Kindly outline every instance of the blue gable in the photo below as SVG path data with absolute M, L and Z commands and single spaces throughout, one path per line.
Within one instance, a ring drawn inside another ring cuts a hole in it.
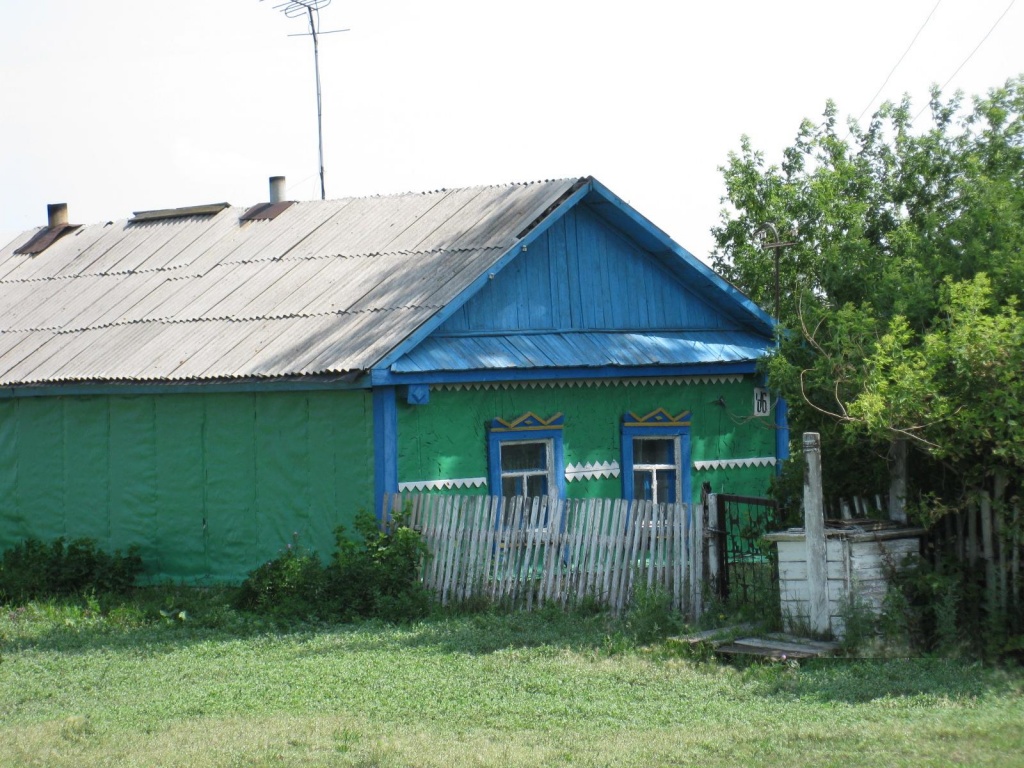
M 733 330 L 738 323 L 710 300 L 694 291 L 685 281 L 685 275 L 675 274 L 666 265 L 582 204 L 565 214 L 432 334 L 433 338 L 471 334 L 553 331 L 612 331 L 643 332 L 653 330 Z
M 518 369 L 517 377 L 529 370 L 641 369 L 655 366 L 662 372 L 688 367 L 743 363 L 748 368 L 772 347 L 772 321 L 759 308 L 592 178 L 555 210 L 547 213 L 462 296 L 439 313 L 436 319 L 380 366 L 394 374 Z

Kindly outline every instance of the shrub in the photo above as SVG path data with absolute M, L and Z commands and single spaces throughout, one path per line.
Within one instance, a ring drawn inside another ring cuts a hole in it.
M 235 600 L 235 605 L 242 609 L 274 615 L 284 618 L 315 618 L 321 615 L 327 590 L 326 573 L 316 553 L 304 551 L 294 540 L 278 557 L 262 565 L 250 573 L 241 586 Z
M 355 616 L 380 618 L 389 621 L 407 621 L 421 618 L 429 613 L 433 598 L 419 581 L 419 568 L 428 552 L 420 534 L 407 526 L 407 513 L 396 514 L 383 528 L 372 514 L 362 511 L 355 516 L 355 530 L 362 540 L 361 545 L 348 538 L 341 526 L 336 531 L 336 548 L 329 576 L 335 604 L 343 617 Z
M 101 551 L 93 539 L 81 538 L 66 544 L 62 537 L 48 544 L 34 538 L 29 538 L 4 552 L 0 561 L 0 602 L 21 602 L 44 597 L 76 595 L 87 592 L 123 594 L 131 588 L 144 567 L 136 547 L 130 547 L 124 555 L 118 550 L 111 554 Z
M 360 512 L 356 517 L 354 528 L 361 541 L 351 539 L 342 526 L 335 531 L 336 546 L 330 565 L 324 567 L 314 553 L 307 553 L 293 543 L 281 555 L 251 572 L 241 587 L 235 604 L 240 608 L 287 618 L 308 618 L 351 621 L 360 618 L 378 618 L 388 621 L 409 621 L 428 615 L 432 605 L 432 596 L 419 582 L 419 568 L 426 554 L 426 546 L 419 533 L 409 528 L 405 514 L 398 514 L 382 528 L 371 513 Z

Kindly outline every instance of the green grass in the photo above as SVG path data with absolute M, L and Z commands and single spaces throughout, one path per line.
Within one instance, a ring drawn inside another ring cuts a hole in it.
M 675 655 L 669 643 L 637 647 L 608 616 L 556 613 L 441 617 L 403 628 L 374 624 L 288 628 L 229 610 L 224 594 L 162 590 L 122 603 L 37 603 L 0 610 L 0 766 L 162 765 L 167 766 L 623 766 L 704 765 L 875 766 L 1024 765 L 1024 673 L 941 659 L 868 661 L 826 660 L 801 665 L 704 663 Z

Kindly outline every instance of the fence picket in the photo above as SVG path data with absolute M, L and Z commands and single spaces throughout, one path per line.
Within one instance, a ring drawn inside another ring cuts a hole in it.
M 693 609 L 693 588 L 687 577 L 698 558 L 691 548 L 696 537 L 687 529 L 687 505 L 604 499 L 559 499 L 398 493 L 385 495 L 380 513 L 389 518 L 408 508 L 408 525 L 421 533 L 428 552 L 420 568 L 421 581 L 444 605 L 483 594 L 514 607 L 532 608 L 553 600 L 563 605 L 591 594 L 618 614 L 626 607 L 637 578 L 669 590 L 674 607 L 684 611 Z M 1013 577 L 1007 591 L 1014 592 L 1017 582 Z

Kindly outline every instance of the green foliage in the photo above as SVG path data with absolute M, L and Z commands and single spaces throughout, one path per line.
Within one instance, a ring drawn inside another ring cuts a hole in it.
M 650 586 L 637 579 L 632 592 L 623 621 L 625 631 L 637 642 L 648 643 L 663 639 L 670 634 L 678 632 L 682 625 L 681 615 L 672 608 L 672 594 L 663 586 L 656 583 Z
M 933 652 L 946 656 L 958 656 L 969 648 L 978 654 L 987 654 L 984 644 L 987 634 L 974 631 L 983 623 L 980 596 L 956 561 L 945 562 L 941 571 L 922 558 L 895 572 L 883 606 L 881 628 L 895 640 L 904 639 L 916 650 Z
M 239 589 L 235 603 L 241 609 L 274 615 L 283 618 L 314 618 L 322 613 L 324 606 L 324 600 L 328 587 L 326 573 L 316 553 L 307 552 L 298 545 L 297 537 L 293 537 L 293 542 L 284 549 L 278 557 L 260 566 L 250 573 Z
M 972 489 L 991 483 L 996 473 L 1019 478 L 1024 468 L 1024 331 L 1015 302 L 1024 295 L 1024 75 L 967 104 L 959 95 L 945 101 L 937 90 L 932 93 L 930 124 L 914 127 L 910 102 L 884 104 L 865 127 L 839 121 L 837 107 L 829 102 L 820 122 L 804 121 L 779 165 L 770 165 L 745 136 L 723 170 L 729 204 L 715 233 L 717 245 L 713 266 L 761 305 L 773 310 L 779 285 L 779 352 L 763 363 L 771 386 L 788 400 L 791 430 L 822 434 L 824 483 L 835 496 L 859 495 L 888 487 L 887 459 L 892 441 L 905 440 L 916 450 L 910 464 L 911 494 L 930 494 L 945 509 L 961 508 Z M 762 234 L 769 223 L 777 226 L 784 248 L 767 249 Z
M 340 526 L 336 531 L 336 547 L 330 564 L 324 567 L 315 553 L 306 552 L 294 541 L 277 557 L 251 572 L 241 586 L 235 604 L 240 608 L 285 619 L 354 620 L 360 618 L 379 618 L 388 621 L 410 621 L 426 616 L 432 608 L 432 596 L 419 582 L 419 569 L 427 553 L 426 546 L 419 533 L 409 528 L 405 514 L 397 514 L 382 528 L 373 515 L 364 511 L 356 515 L 355 528 L 362 541 L 352 540 Z
M 4 552 L 0 561 L 0 602 L 21 602 L 44 597 L 79 595 L 87 592 L 98 593 L 124 593 L 132 587 L 143 566 L 137 548 L 132 547 L 123 555 L 119 550 L 111 554 L 101 551 L 93 539 L 81 538 L 67 543 L 61 537 L 48 544 L 31 537 Z

